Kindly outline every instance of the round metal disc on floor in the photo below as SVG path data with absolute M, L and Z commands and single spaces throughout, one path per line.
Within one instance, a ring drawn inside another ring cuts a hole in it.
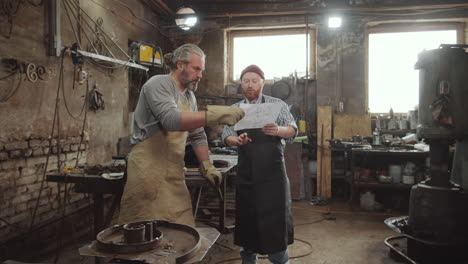
M 134 259 L 135 255 L 142 255 L 147 254 L 157 256 L 167 256 L 171 258 L 175 258 L 177 263 L 181 263 L 197 254 L 201 244 L 201 237 L 197 230 L 189 226 L 163 221 L 156 220 L 152 221 L 144 221 L 129 223 L 125 225 L 118 225 L 104 230 L 97 235 L 96 246 L 96 250 L 102 253 L 102 256 L 106 256 L 109 254 L 116 254 L 113 256 L 122 259 Z M 129 225 L 134 226 L 147 226 L 146 230 L 150 230 L 152 235 L 150 237 L 147 231 L 144 235 L 145 238 L 136 243 L 129 243 L 126 237 L 126 229 L 123 227 Z

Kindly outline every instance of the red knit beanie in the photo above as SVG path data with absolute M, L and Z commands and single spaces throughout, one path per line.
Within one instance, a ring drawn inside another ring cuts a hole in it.
M 252 65 L 254 64 L 247 66 L 241 73 L 240 79 L 242 79 L 243 75 L 248 72 L 252 72 L 256 73 L 263 79 L 265 79 L 264 74 L 264 72 L 256 65 Z

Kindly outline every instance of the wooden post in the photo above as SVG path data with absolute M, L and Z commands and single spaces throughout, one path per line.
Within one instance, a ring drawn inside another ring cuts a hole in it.
M 317 121 L 317 189 L 317 195 L 321 198 L 331 198 L 331 152 L 329 149 L 329 142 L 325 140 L 332 138 L 332 106 L 319 106 L 317 113 L 318 116 Z

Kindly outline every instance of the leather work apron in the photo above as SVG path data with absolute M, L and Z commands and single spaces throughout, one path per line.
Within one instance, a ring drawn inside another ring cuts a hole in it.
M 235 235 L 235 244 L 261 254 L 270 254 L 285 250 L 289 244 L 293 244 L 293 227 L 289 181 L 287 177 L 284 159 L 284 147 L 281 142 L 281 138 L 265 135 L 261 129 L 250 129 L 237 132 L 239 135 L 246 132 L 253 141 L 239 148 L 238 165 L 238 171 L 236 179 L 236 212 Z
M 134 146 L 128 156 L 128 177 L 121 202 L 121 210 L 118 222 L 121 224 L 131 222 L 147 220 L 164 220 L 194 227 L 195 223 L 192 211 L 191 199 L 185 182 L 184 161 L 185 146 L 187 137 L 187 132 L 177 132 L 165 131 L 161 129 L 156 134 Z M 180 111 L 190 111 L 190 105 L 182 103 L 180 99 L 179 106 Z

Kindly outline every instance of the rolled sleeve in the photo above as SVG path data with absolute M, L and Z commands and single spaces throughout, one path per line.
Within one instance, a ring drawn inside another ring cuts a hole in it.
M 277 122 L 279 126 L 290 126 L 294 128 L 295 130 L 295 135 L 287 139 L 283 139 L 288 143 L 293 143 L 295 138 L 298 134 L 298 130 L 297 125 L 294 118 L 292 114 L 290 113 L 289 108 L 286 103 L 282 102 L 282 106 L 280 112 Z
M 221 137 L 223 143 L 225 143 L 225 140 L 228 136 L 232 135 L 237 136 L 237 134 L 235 130 L 234 131 L 233 126 L 229 126 L 225 125 L 223 129 L 223 131 Z
M 204 146 L 208 145 L 207 138 L 206 134 L 203 127 L 202 128 L 198 128 L 191 131 L 189 131 L 188 138 L 188 140 L 191 144 L 193 148 L 194 149 L 200 146 Z
M 170 87 L 165 87 L 168 85 L 159 84 L 155 84 L 161 86 L 156 89 L 152 88 L 150 83 L 148 83 L 143 86 L 142 92 L 144 93 L 148 107 L 149 107 L 156 120 L 159 120 L 163 128 L 169 131 L 180 131 L 181 127 L 181 121 L 182 115 L 178 107 L 175 96 L 171 92 Z

